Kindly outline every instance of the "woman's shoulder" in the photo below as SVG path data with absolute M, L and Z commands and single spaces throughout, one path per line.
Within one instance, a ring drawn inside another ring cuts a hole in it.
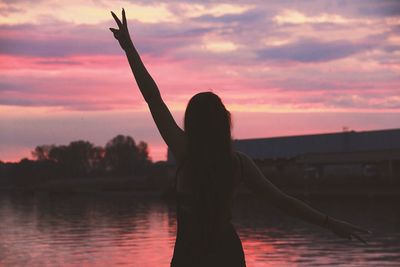
M 245 182 L 246 173 L 246 170 L 249 163 L 250 160 L 251 162 L 251 158 L 247 155 L 244 153 L 240 151 L 233 151 L 233 153 L 236 163 L 236 172 L 238 175 L 239 181 Z
M 248 174 L 256 169 L 258 169 L 257 165 L 251 157 L 245 153 L 240 151 L 234 151 L 235 157 L 236 155 L 237 160 L 240 164 L 241 171 L 244 176 L 247 176 Z
M 233 155 L 234 153 L 235 157 L 243 163 L 250 161 L 251 161 L 251 158 L 246 154 L 240 151 L 234 150 Z

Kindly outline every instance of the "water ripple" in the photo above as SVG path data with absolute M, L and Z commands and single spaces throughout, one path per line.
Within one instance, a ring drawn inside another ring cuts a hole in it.
M 86 197 L 60 198 L 54 197 L 46 198 L 0 195 L 0 265 L 11 266 L 169 266 L 175 239 L 176 225 L 174 208 L 159 201 L 140 199 L 97 199 Z M 242 240 L 248 267 L 298 266 L 395 266 L 400 260 L 400 228 L 397 224 L 400 216 L 395 207 L 386 203 L 364 204 L 363 213 L 351 211 L 360 210 L 360 204 L 340 206 L 330 203 L 325 206 L 321 203 L 321 208 L 328 213 L 350 221 L 361 222 L 368 228 L 373 229 L 374 234 L 370 236 L 368 245 L 338 239 L 333 234 L 290 218 L 267 207 L 243 202 L 235 208 L 233 221 Z

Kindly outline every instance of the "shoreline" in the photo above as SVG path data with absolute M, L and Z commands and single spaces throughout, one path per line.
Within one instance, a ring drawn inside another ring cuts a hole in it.
M 98 197 L 128 197 L 165 200 L 170 201 L 175 199 L 173 191 L 161 190 L 85 190 L 81 189 L 71 190 L 53 190 L 33 189 L 35 190 L 16 188 L 0 188 L 0 194 L 10 194 L 36 196 L 51 196 L 55 195 L 72 196 L 76 195 Z M 308 192 L 285 190 L 285 193 L 291 196 L 302 199 L 400 199 L 400 190 L 392 191 L 379 191 L 373 192 L 369 191 L 349 192 L 326 191 L 324 192 Z M 256 198 L 251 192 L 243 192 L 236 194 L 235 198 L 247 197 Z
M 84 177 L 47 179 L 41 182 L 26 184 L 23 183 L 19 184 L 3 183 L 0 187 L 0 193 L 5 192 L 21 194 L 35 194 L 39 195 L 52 194 L 61 194 L 66 195 L 70 194 L 105 195 L 125 195 L 137 197 L 172 199 L 174 194 L 171 186 L 173 178 L 169 177 L 126 176 L 99 176 L 97 177 Z M 309 198 L 400 198 L 400 183 L 394 182 L 383 182 L 367 183 L 362 184 L 358 183 L 303 183 L 299 182 L 290 184 L 274 184 L 280 189 L 287 194 L 292 196 L 306 199 Z M 241 185 L 238 189 L 236 195 L 241 196 L 251 195 L 251 192 L 245 187 Z

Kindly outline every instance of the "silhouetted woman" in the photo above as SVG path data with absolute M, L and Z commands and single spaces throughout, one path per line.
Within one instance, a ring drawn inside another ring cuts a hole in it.
M 285 194 L 272 184 L 262 173 L 253 161 L 247 155 L 232 150 L 231 141 L 231 125 L 230 114 L 218 96 L 210 92 L 200 93 L 191 98 L 185 112 L 184 131 L 177 125 L 168 108 L 162 99 L 156 84 L 146 69 L 132 42 L 129 34 L 124 10 L 122 10 L 122 23 L 112 11 L 111 13 L 120 29 L 110 29 L 126 54 L 135 79 L 142 94 L 149 107 L 150 111 L 159 131 L 178 163 L 176 186 L 177 198 L 177 236 L 171 266 L 178 267 L 245 266 L 245 260 L 241 242 L 230 220 L 231 201 L 238 184 L 243 183 L 258 195 L 284 211 L 301 219 L 330 230 L 341 237 L 350 239 L 355 238 L 365 243 L 356 232 L 369 232 L 350 224 L 327 216 L 296 199 Z

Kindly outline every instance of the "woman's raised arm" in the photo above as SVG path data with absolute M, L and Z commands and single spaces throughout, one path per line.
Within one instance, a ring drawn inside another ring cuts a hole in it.
M 148 105 L 153 118 L 162 137 L 178 161 L 182 160 L 184 156 L 186 144 L 184 131 L 177 125 L 171 113 L 162 98 L 159 90 L 155 82 L 144 65 L 132 41 L 129 33 L 124 9 L 122 9 L 122 23 L 119 19 L 112 11 L 111 13 L 118 26 L 118 29 L 110 28 L 121 47 L 125 52 L 130 66 L 138 86 L 144 98 Z

